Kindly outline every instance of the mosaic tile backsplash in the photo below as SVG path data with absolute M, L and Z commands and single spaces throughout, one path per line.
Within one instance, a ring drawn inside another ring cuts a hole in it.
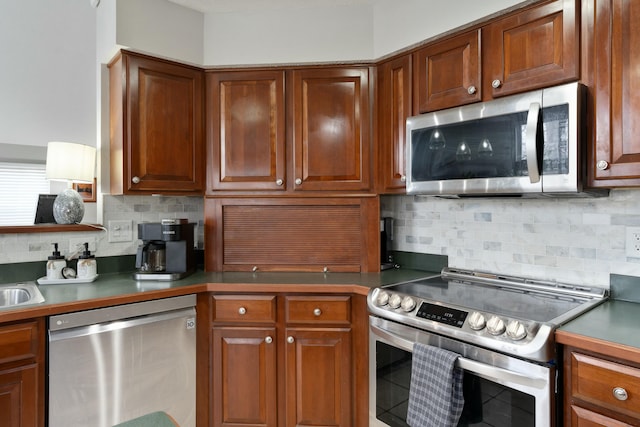
M 60 252 L 66 256 L 74 252 L 76 247 L 84 242 L 88 242 L 91 252 L 100 257 L 135 254 L 140 242 L 137 238 L 137 224 L 141 222 L 158 222 L 162 219 L 169 218 L 185 218 L 197 224 L 195 232 L 196 241 L 199 248 L 204 248 L 204 201 L 202 197 L 137 196 L 111 196 L 103 195 L 103 225 L 108 226 L 110 220 L 131 220 L 133 228 L 133 240 L 128 242 L 121 242 L 113 243 L 109 241 L 107 232 L 102 230 L 94 232 L 37 233 L 27 234 L 0 234 L 0 264 L 36 261 L 46 261 L 53 250 L 53 243 L 58 243 Z
M 625 232 L 627 227 L 640 227 L 640 190 L 613 190 L 608 198 L 590 199 L 475 199 L 450 200 L 421 196 L 381 196 L 381 215 L 395 218 L 393 250 L 448 256 L 450 266 L 570 283 L 609 287 L 610 273 L 640 277 L 640 259 L 625 257 Z M 57 242 L 62 253 L 66 255 L 80 243 L 89 242 L 90 250 L 100 257 L 134 254 L 139 243 L 137 239 L 137 223 L 145 221 L 158 221 L 164 218 L 186 218 L 197 223 L 197 240 L 199 248 L 203 248 L 204 236 L 203 214 L 204 204 L 202 197 L 121 196 L 104 196 L 104 224 L 111 220 L 131 219 L 134 227 L 133 241 L 110 244 L 106 232 L 70 233 L 0 234 L 0 264 L 46 260 L 53 248 L 52 243 Z
M 640 277 L 640 259 L 625 257 L 625 235 L 626 227 L 640 227 L 640 190 L 614 190 L 607 198 L 585 199 L 444 199 L 422 196 L 382 196 L 381 201 L 381 216 L 394 217 L 394 236 L 393 249 L 402 251 L 446 255 L 451 266 L 574 284 L 581 284 L 609 288 L 610 273 Z

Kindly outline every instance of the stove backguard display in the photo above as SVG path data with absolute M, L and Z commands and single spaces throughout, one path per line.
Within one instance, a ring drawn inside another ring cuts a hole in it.
M 416 315 L 418 317 L 424 318 L 460 328 L 462 327 L 467 316 L 468 312 L 452 309 L 451 308 L 439 305 L 427 303 L 422 303 Z

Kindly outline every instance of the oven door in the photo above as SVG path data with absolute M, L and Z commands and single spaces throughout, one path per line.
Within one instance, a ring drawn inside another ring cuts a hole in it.
M 413 343 L 419 342 L 459 353 L 458 366 L 464 370 L 464 409 L 458 426 L 542 427 L 555 426 L 555 385 L 556 371 L 554 366 L 544 366 L 519 359 L 376 317 L 370 315 L 370 426 L 405 427 L 409 394 Z

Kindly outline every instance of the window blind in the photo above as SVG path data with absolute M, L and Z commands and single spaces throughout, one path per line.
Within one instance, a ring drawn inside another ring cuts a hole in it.
M 45 164 L 37 164 L 5 163 L 0 162 L 0 226 L 19 225 L 32 225 L 34 221 L 37 203 L 39 194 L 49 194 L 50 190 L 50 186 L 49 181 L 45 179 Z

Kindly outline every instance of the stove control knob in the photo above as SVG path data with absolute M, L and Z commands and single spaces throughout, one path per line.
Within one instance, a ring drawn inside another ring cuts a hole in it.
M 377 295 L 375 302 L 378 306 L 384 306 L 388 304 L 389 298 L 389 294 L 387 291 L 381 290 Z
M 505 330 L 505 325 L 503 320 L 496 316 L 492 316 L 488 321 L 486 326 L 489 333 L 493 335 L 501 335 Z
M 414 299 L 414 298 L 407 296 L 402 299 L 401 305 L 402 309 L 406 312 L 410 312 L 416 307 L 416 303 Z
M 470 316 L 468 321 L 469 323 L 470 328 L 474 330 L 482 330 L 486 325 L 486 321 L 485 316 L 478 312 L 473 312 Z
M 519 321 L 513 320 L 508 323 L 506 329 L 506 333 L 508 337 L 516 341 L 524 339 L 528 335 L 525 328 Z
M 389 299 L 389 306 L 394 309 L 396 309 L 401 306 L 402 298 L 400 295 L 396 294 L 392 294 L 390 298 Z

